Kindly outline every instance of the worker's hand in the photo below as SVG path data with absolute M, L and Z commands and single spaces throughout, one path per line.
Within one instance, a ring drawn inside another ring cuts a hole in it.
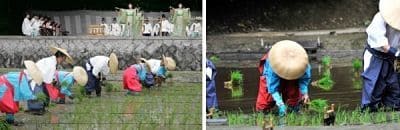
M 284 104 L 277 107 L 280 107 L 278 108 L 279 110 L 279 116 L 281 116 L 282 117 L 286 115 L 286 106 Z
M 390 48 L 389 44 L 387 44 L 382 47 L 382 48 L 385 53 L 387 53 L 388 52 Z
M 306 104 L 310 102 L 310 99 L 308 94 L 304 94 L 306 95 L 303 95 L 302 99 L 304 104 Z

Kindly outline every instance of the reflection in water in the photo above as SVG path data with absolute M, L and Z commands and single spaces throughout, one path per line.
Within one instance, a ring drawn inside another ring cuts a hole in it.
M 240 109 L 244 112 L 248 113 L 255 111 L 255 104 L 258 91 L 258 84 L 260 75 L 257 68 L 245 68 L 241 69 L 233 68 L 217 68 L 217 74 L 216 81 L 218 101 L 220 110 L 236 111 Z M 309 90 L 310 98 L 313 99 L 321 98 L 323 99 L 327 99 L 329 103 L 333 103 L 345 108 L 354 108 L 359 106 L 361 98 L 361 91 L 354 89 L 352 81 L 352 68 L 348 67 L 344 67 L 340 68 L 332 68 L 332 77 L 335 83 L 331 91 L 324 91 L 318 88 L 311 87 L 310 84 Z M 243 88 L 243 98 L 232 98 L 230 90 L 224 88 L 224 81 L 229 80 L 229 73 L 234 70 L 239 70 L 243 73 L 244 77 Z M 317 69 L 312 69 L 312 81 L 319 79 L 320 76 Z

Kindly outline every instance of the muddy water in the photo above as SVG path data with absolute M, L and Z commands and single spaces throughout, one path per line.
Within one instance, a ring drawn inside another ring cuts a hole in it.
M 257 68 L 246 68 L 242 69 L 230 68 L 217 68 L 217 83 L 216 81 L 217 89 L 217 93 L 219 105 L 219 109 L 226 111 L 238 111 L 239 109 L 247 113 L 255 111 L 255 104 L 258 91 L 259 73 Z M 334 68 L 331 70 L 333 79 L 335 83 L 331 91 L 324 91 L 318 88 L 312 87 L 310 85 L 309 90 L 310 98 L 314 99 L 318 98 L 327 99 L 329 103 L 337 104 L 347 109 L 351 109 L 355 108 L 360 105 L 361 91 L 353 88 L 352 77 L 352 68 L 346 67 L 340 68 Z M 230 90 L 224 88 L 223 83 L 224 81 L 228 81 L 230 72 L 234 70 L 239 70 L 243 73 L 244 77 L 244 82 L 243 89 L 244 93 L 242 98 L 232 98 Z M 320 76 L 317 69 L 312 69 L 312 81 L 317 80 Z

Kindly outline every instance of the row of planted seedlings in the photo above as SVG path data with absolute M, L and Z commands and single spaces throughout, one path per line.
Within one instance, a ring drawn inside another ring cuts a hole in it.
M 134 129 L 138 128 L 147 129 L 165 129 L 201 128 L 201 103 L 201 93 L 196 95 L 194 92 L 201 92 L 201 84 L 184 84 L 187 85 L 185 90 L 184 85 L 180 86 L 180 85 L 166 87 L 161 90 L 153 90 L 143 89 L 143 94 L 139 96 L 124 96 L 124 92 L 114 92 L 106 93 L 100 98 L 87 98 L 83 96 L 83 93 L 79 93 L 81 87 L 76 87 L 75 93 L 82 99 L 73 102 L 75 104 L 66 106 L 71 110 L 58 112 L 51 112 L 53 117 L 57 116 L 58 121 L 53 124 L 54 128 L 63 127 L 69 127 L 82 129 L 95 127 L 100 128 L 108 128 Z M 192 95 L 184 95 L 184 93 L 192 93 Z
M 233 126 L 262 126 L 271 124 L 276 126 L 277 125 L 300 126 L 320 126 L 324 125 L 325 113 L 321 112 L 307 110 L 300 113 L 295 113 L 289 112 L 285 117 L 281 117 L 277 116 L 277 113 L 273 113 L 267 114 L 260 112 L 254 112 L 249 114 L 241 112 L 242 111 L 236 112 L 228 112 L 221 114 L 227 117 L 228 121 L 228 125 Z M 400 123 L 400 113 L 395 111 L 381 110 L 375 113 L 363 112 L 358 108 L 354 110 L 345 110 L 340 107 L 335 111 L 335 125 L 341 125 L 339 126 L 350 125 L 366 125 L 370 124 L 393 123 Z
M 400 123 L 400 114 L 394 111 L 382 109 L 377 112 L 373 113 L 367 112 L 369 110 L 365 110 L 365 112 L 361 111 L 359 106 L 353 110 L 348 110 L 344 109 L 340 106 L 336 107 L 332 104 L 328 106 L 328 101 L 323 99 L 315 99 L 309 103 L 304 105 L 300 113 L 289 112 L 286 116 L 282 118 L 277 116 L 277 113 L 270 113 L 266 114 L 261 112 L 243 113 L 240 109 L 236 112 L 219 112 L 215 118 L 219 118 L 221 115 L 228 118 L 228 125 L 243 125 L 252 126 L 256 125 L 260 126 L 264 126 L 267 124 L 281 124 L 293 126 L 318 126 L 325 125 L 329 119 L 334 119 L 333 123 L 337 125 L 352 125 L 373 124 L 393 122 L 397 122 Z M 330 91 L 333 87 L 335 82 L 332 79 L 331 68 L 332 70 L 331 59 L 329 56 L 324 56 L 321 61 L 321 65 L 320 70 L 322 69 L 322 73 L 321 78 L 317 80 L 312 82 L 312 86 L 317 87 L 325 91 Z M 360 59 L 354 59 L 352 62 L 352 73 L 351 77 L 353 82 L 353 87 L 356 89 L 362 89 L 362 80 L 361 76 L 362 68 L 362 63 Z M 236 74 L 232 72 L 231 75 L 231 81 L 233 79 L 232 75 Z

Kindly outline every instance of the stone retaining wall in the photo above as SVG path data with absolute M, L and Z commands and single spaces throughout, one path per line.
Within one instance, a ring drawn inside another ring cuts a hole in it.
M 345 34 L 331 35 L 321 35 L 299 36 L 230 36 L 219 35 L 217 36 L 207 36 L 207 56 L 208 58 L 213 55 L 219 56 L 221 61 L 215 65 L 222 67 L 238 67 L 242 68 L 257 67 L 259 60 L 266 51 L 266 46 L 270 46 L 279 41 L 284 40 L 291 40 L 301 42 L 318 42 L 319 38 L 320 48 L 317 49 L 316 55 L 317 59 L 311 62 L 318 63 L 323 56 L 327 55 L 332 57 L 332 61 L 334 66 L 346 66 L 351 65 L 351 61 L 356 58 L 362 59 L 363 49 L 364 51 L 364 45 L 366 41 L 366 33 L 356 33 Z
M 131 39 L 133 38 L 109 37 L 81 36 L 51 37 L 38 37 L 8 36 L 0 36 L 0 67 L 4 68 L 17 67 L 21 67 L 24 60 L 32 60 L 36 61 L 40 59 L 51 55 L 49 48 L 51 46 L 66 48 L 75 61 L 75 65 L 82 65 L 85 60 L 93 56 L 100 55 L 108 55 L 112 52 L 117 54 L 119 61 L 119 69 L 122 69 L 129 65 L 136 63 L 136 59 L 143 57 L 147 59 L 151 58 L 160 59 L 162 54 L 173 57 L 177 63 L 177 71 L 197 71 L 201 70 L 201 66 L 202 50 L 201 39 L 164 38 L 160 37 L 142 38 Z M 71 65 L 64 65 L 68 68 Z

